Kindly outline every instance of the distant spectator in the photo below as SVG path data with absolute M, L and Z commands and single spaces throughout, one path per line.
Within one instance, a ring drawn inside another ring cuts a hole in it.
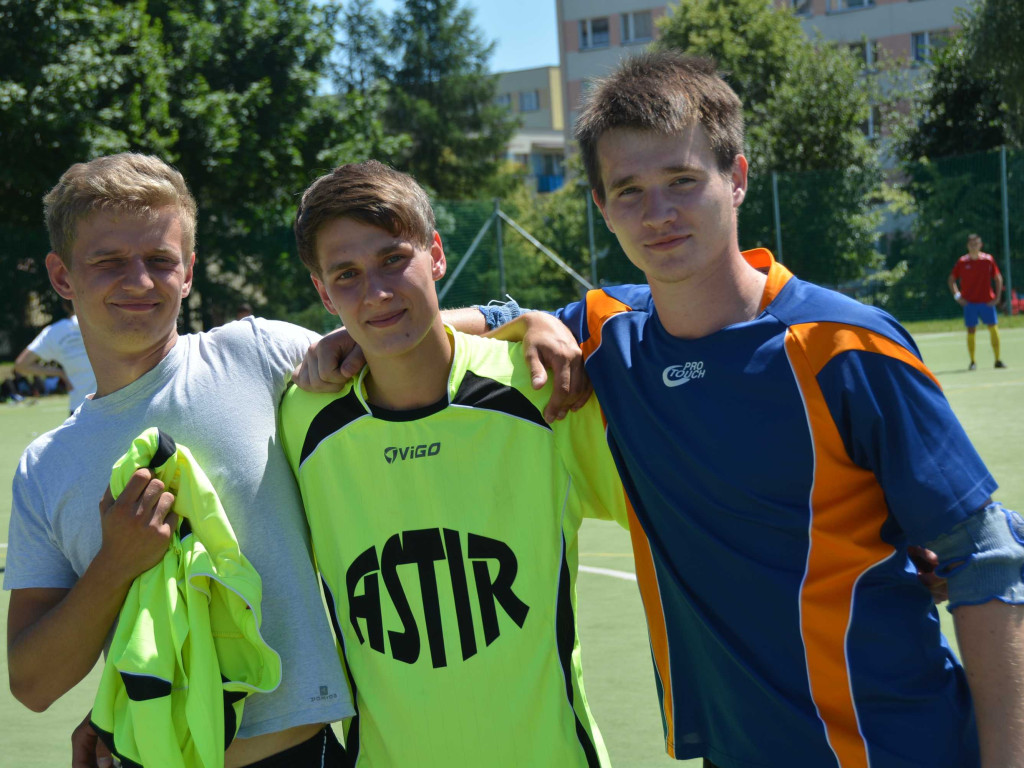
M 20 374 L 16 369 L 11 378 L 11 380 L 15 391 L 23 397 L 39 397 L 42 393 L 42 381 L 41 377 L 35 376 L 29 378 Z
M 9 400 L 13 403 L 21 402 L 24 398 L 19 392 L 17 386 L 15 376 L 12 375 L 0 382 L 0 404 Z
M 252 305 L 248 303 L 242 303 L 238 305 L 236 313 L 236 319 L 240 320 L 246 317 L 253 316 L 254 314 Z
M 63 382 L 69 395 L 69 408 L 73 413 L 85 398 L 96 390 L 96 381 L 87 356 L 77 318 L 71 302 L 65 301 L 63 306 L 70 316 L 57 321 L 46 327 L 17 357 L 14 364 L 15 372 L 26 377 L 57 377 Z M 40 387 L 40 394 L 46 388 Z
M 964 308 L 964 321 L 967 331 L 967 343 L 969 354 L 969 370 L 976 370 L 975 351 L 975 334 L 979 318 L 988 328 L 995 359 L 994 368 L 1006 368 L 1000 357 L 1000 340 L 998 331 L 996 306 L 1003 289 L 1003 279 L 995 260 L 991 255 L 981 251 L 983 243 L 979 235 L 971 233 L 967 239 L 968 252 L 958 259 L 948 279 L 948 285 L 955 300 Z

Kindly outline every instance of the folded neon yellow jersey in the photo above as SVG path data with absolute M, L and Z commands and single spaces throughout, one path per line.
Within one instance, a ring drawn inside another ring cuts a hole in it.
M 115 499 L 138 468 L 149 467 L 175 496 L 174 511 L 180 516 L 178 528 L 162 561 L 134 580 L 120 614 L 91 715 L 92 724 L 108 747 L 129 768 L 211 768 L 224 766 L 224 751 L 238 730 L 245 697 L 252 692 L 270 692 L 279 685 L 281 673 L 280 657 L 260 637 L 262 579 L 242 554 L 213 486 L 188 450 L 153 427 L 134 440 L 130 449 L 113 467 L 110 486 Z

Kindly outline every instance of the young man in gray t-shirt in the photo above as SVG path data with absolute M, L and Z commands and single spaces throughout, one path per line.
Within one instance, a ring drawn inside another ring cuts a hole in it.
M 275 692 L 253 696 L 246 704 L 238 735 L 226 753 L 227 766 L 320 765 L 323 754 L 343 754 L 327 723 L 352 715 L 351 701 L 324 612 L 298 493 L 276 438 L 276 406 L 290 372 L 316 336 L 294 326 L 251 318 L 207 333 L 179 337 L 176 326 L 181 300 L 191 289 L 196 208 L 180 174 L 156 158 L 126 153 L 72 166 L 45 199 L 52 247 L 45 261 L 54 289 L 73 302 L 97 381 L 96 395 L 61 426 L 34 441 L 24 453 L 15 478 L 5 588 L 12 590 L 8 619 L 8 663 L 12 693 L 30 708 L 42 711 L 85 676 L 99 657 L 132 580 L 164 556 L 174 520 L 168 518 L 173 499 L 147 470 L 139 470 L 115 503 L 105 491 L 112 465 L 144 428 L 158 426 L 190 449 L 217 489 L 240 545 L 263 579 L 263 636 L 282 657 L 282 683 Z

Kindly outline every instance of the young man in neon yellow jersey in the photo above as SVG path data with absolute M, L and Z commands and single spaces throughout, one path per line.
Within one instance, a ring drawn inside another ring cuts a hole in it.
M 346 746 L 355 765 L 605 766 L 608 759 L 585 698 L 575 620 L 576 535 L 584 515 L 626 521 L 625 503 L 595 402 L 549 426 L 542 414 L 547 391 L 535 391 L 519 345 L 460 334 L 442 322 L 434 283 L 445 274 L 445 256 L 426 194 L 411 178 L 375 162 L 343 166 L 316 181 L 304 194 L 295 225 L 299 251 L 326 308 L 339 316 L 367 359 L 366 370 L 339 393 L 323 395 L 290 389 L 282 404 L 280 433 L 304 501 L 315 553 L 358 710 L 347 732 Z

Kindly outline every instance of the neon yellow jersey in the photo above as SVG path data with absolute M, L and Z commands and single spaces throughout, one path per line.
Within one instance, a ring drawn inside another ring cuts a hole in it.
M 341 643 L 357 710 L 346 737 L 357 768 L 389 766 L 591 767 L 608 765 L 607 754 L 584 695 L 576 620 L 577 533 L 584 515 L 626 522 L 625 497 L 607 446 L 601 414 L 595 401 L 552 426 L 541 415 L 551 389 L 534 392 L 519 345 L 450 332 L 455 343 L 447 397 L 433 406 L 411 411 L 387 411 L 366 403 L 362 378 L 337 395 L 314 395 L 291 387 L 282 402 L 282 438 L 304 500 L 318 566 L 326 586 L 333 625 Z
M 262 583 L 259 575 L 241 552 L 214 488 L 188 449 L 156 428 L 149 428 L 134 440 L 128 452 L 113 466 L 110 485 L 114 498 L 121 494 L 135 470 L 148 466 L 175 496 L 173 510 L 180 516 L 178 528 L 162 561 L 134 579 L 122 608 L 91 713 L 91 725 L 124 766 L 176 768 L 224 766 L 224 752 L 236 734 L 247 695 L 275 690 L 281 679 L 281 659 L 260 636 Z

